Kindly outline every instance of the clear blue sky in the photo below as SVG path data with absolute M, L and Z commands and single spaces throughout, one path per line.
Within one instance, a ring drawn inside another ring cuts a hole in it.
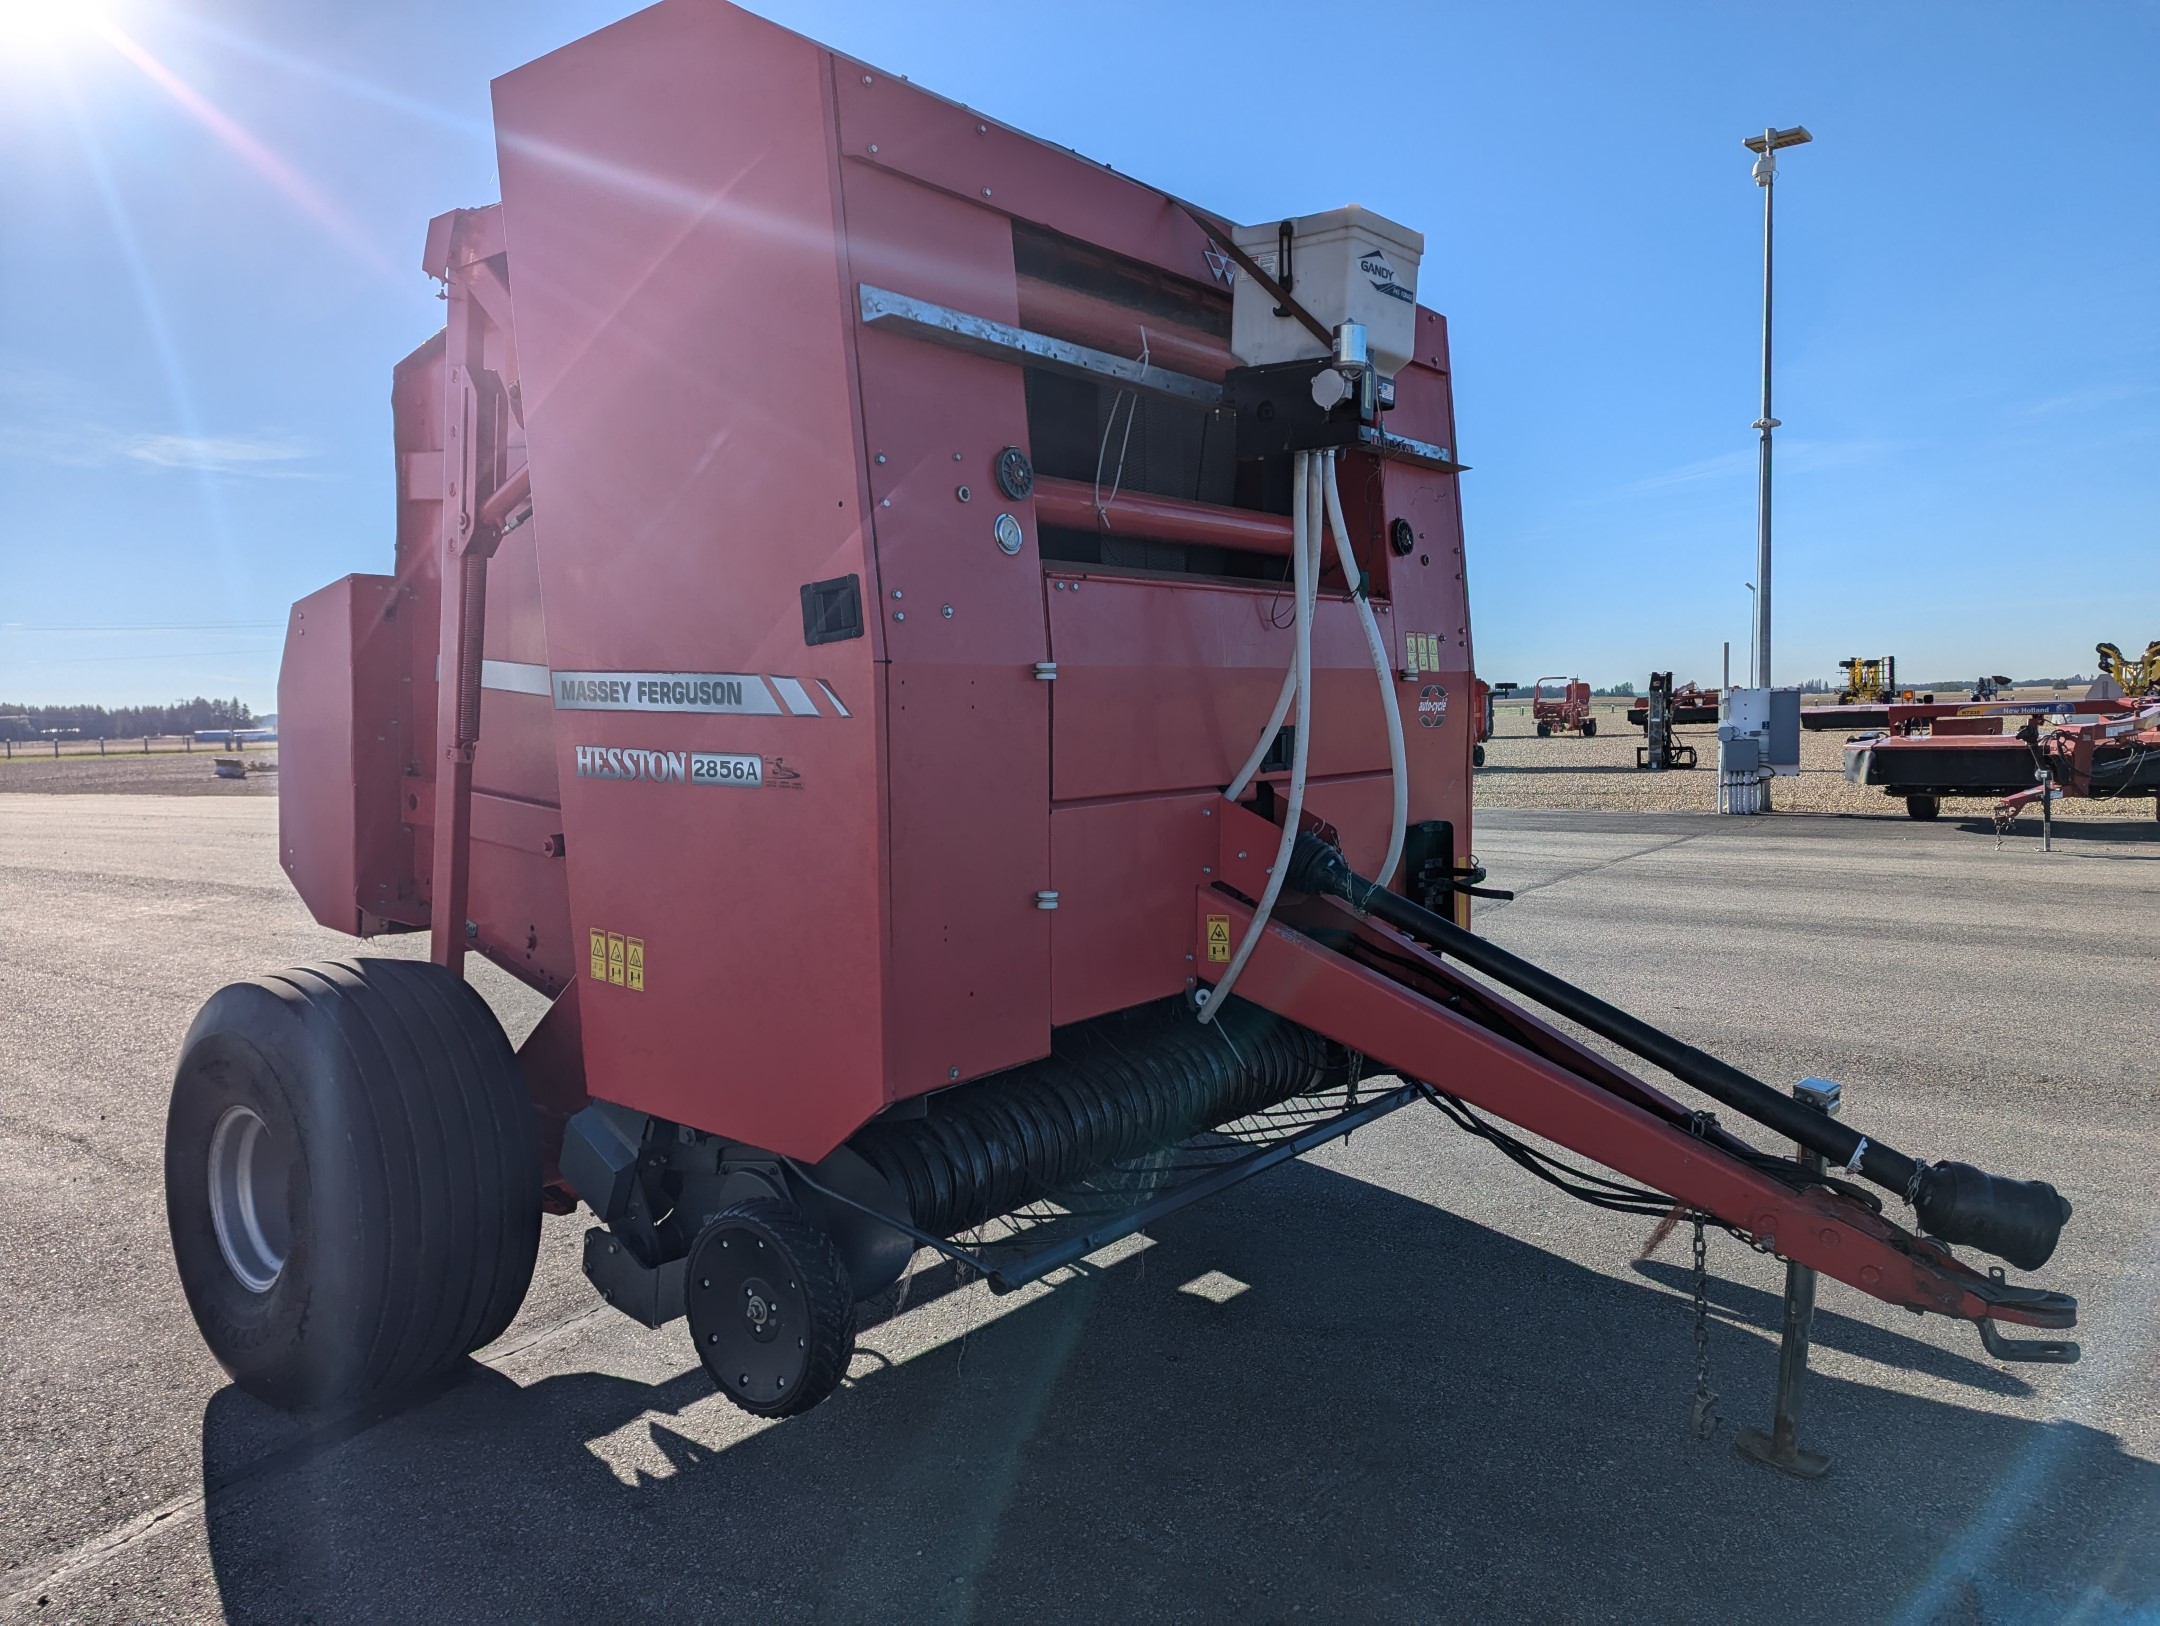
M 1422 297 L 1452 320 L 1479 667 L 1523 681 L 1554 670 L 1639 683 L 1653 665 L 1712 682 L 1723 638 L 1743 664 L 1753 547 L 1760 204 L 1738 138 L 1768 122 L 1809 124 L 1817 143 L 1785 157 L 1780 188 L 1778 677 L 1829 676 L 1839 655 L 1893 651 L 1913 677 L 2091 671 L 2093 642 L 2160 638 L 2160 195 L 2153 121 L 2160 78 L 2160 10 L 2149 4 L 1470 5 L 762 4 L 756 9 L 892 71 L 1246 221 L 1358 201 L 1426 231 Z M 386 569 L 390 555 L 389 367 L 440 322 L 417 258 L 430 214 L 495 198 L 488 78 L 623 14 L 622 0 L 114 0 L 111 31 L 39 42 L 71 0 L 0 0 L 0 558 L 0 699 L 121 703 L 213 692 L 272 707 L 283 607 L 342 572 Z

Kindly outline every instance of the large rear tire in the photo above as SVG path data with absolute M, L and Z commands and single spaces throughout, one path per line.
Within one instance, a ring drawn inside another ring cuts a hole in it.
M 166 1203 L 177 1267 L 190 1308 L 211 1352 L 241 1388 L 285 1410 L 341 1407 L 399 1390 L 438 1374 L 502 1334 L 530 1286 L 538 1242 L 542 1174 L 531 1108 L 515 1057 L 495 1016 L 472 986 L 425 961 L 362 959 L 308 966 L 224 987 L 207 1002 L 185 1039 L 172 1093 L 166 1138 Z

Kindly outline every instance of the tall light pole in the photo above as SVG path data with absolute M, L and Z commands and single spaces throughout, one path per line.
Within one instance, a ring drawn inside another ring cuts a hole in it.
M 1760 434 L 1758 514 L 1758 590 L 1754 605 L 1755 681 L 1760 687 L 1771 685 L 1772 550 L 1771 546 L 1772 435 L 1779 422 L 1772 414 L 1772 351 L 1774 190 L 1777 150 L 1810 142 L 1813 137 L 1803 125 L 1781 130 L 1767 127 L 1761 135 L 1744 138 L 1744 146 L 1758 155 L 1751 174 L 1764 196 L 1763 263 L 1762 392 L 1761 414 L 1754 426 Z

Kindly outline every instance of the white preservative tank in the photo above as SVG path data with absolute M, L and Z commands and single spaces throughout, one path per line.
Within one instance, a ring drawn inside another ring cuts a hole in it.
M 1365 325 L 1372 362 L 1383 376 L 1393 376 L 1414 354 L 1417 275 L 1424 245 L 1424 236 L 1354 204 L 1328 212 L 1234 231 L 1234 241 L 1271 277 L 1280 279 L 1280 249 L 1284 224 L 1290 229 L 1291 296 L 1329 330 L 1347 321 Z M 1329 348 L 1294 317 L 1275 315 L 1275 299 L 1248 276 L 1239 276 L 1234 283 L 1232 349 L 1240 364 L 1254 366 L 1326 357 Z

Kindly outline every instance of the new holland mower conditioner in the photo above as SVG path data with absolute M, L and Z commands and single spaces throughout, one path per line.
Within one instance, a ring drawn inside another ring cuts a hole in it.
M 387 571 L 335 581 L 292 608 L 280 685 L 282 865 L 318 922 L 358 937 L 427 932 L 428 958 L 361 958 L 274 973 L 218 991 L 185 1037 L 168 1121 L 167 1190 L 177 1262 L 203 1336 L 238 1384 L 281 1407 L 349 1406 L 443 1371 L 502 1332 L 527 1290 L 543 1212 L 591 1211 L 584 1266 L 609 1303 L 653 1328 L 681 1320 L 714 1384 L 752 1413 L 786 1416 L 827 1399 L 847 1371 L 857 1310 L 927 1248 L 1009 1290 L 1400 1108 L 1434 1109 L 1604 1207 L 1713 1225 L 1892 1304 L 1973 1321 L 2000 1356 L 2065 1360 L 2076 1346 L 2000 1332 L 2072 1325 L 2074 1302 L 1954 1257 L 1952 1245 L 2038 1269 L 2070 1213 L 2052 1187 L 1903 1153 L 1836 1116 L 1833 1089 L 1781 1093 L 1471 933 L 1474 703 L 1447 323 L 1418 301 L 1423 236 L 1355 206 L 1241 226 L 713 0 L 666 0 L 495 83 L 501 202 L 433 220 L 420 267 L 444 287 L 445 328 L 394 368 L 395 549 Z M 553 1001 L 517 1050 L 462 973 L 477 953 Z M 1617 1066 L 1547 1019 L 1562 1017 L 1677 1079 L 1685 1101 Z M 1560 1165 L 1503 1125 L 1572 1150 L 1610 1175 Z

